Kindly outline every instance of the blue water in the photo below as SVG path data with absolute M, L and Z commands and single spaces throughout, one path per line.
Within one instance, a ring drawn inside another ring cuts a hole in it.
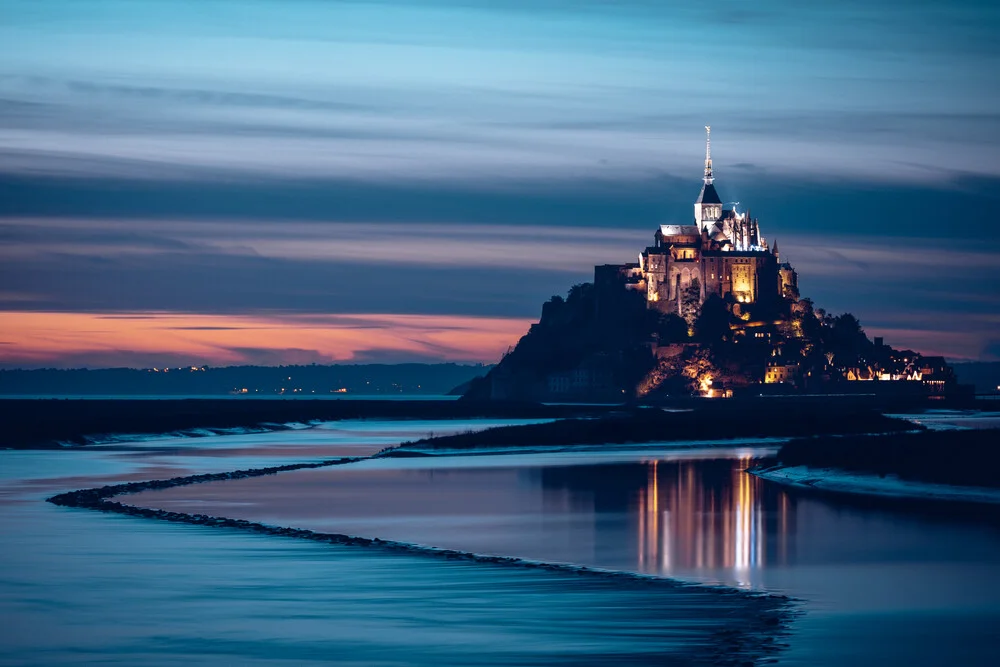
M 967 510 L 941 515 L 864 508 L 795 495 L 743 472 L 775 447 L 714 447 L 675 449 L 665 446 L 656 450 L 366 460 L 352 466 L 300 471 L 233 482 L 220 482 L 138 494 L 127 501 L 138 505 L 248 519 L 266 523 L 500 555 L 570 563 L 787 594 L 805 601 L 806 614 L 796 622 L 790 649 L 781 656 L 786 664 L 885 664 L 902 660 L 911 665 L 942 665 L 959 655 L 963 665 L 993 665 L 1000 613 L 1000 527 L 995 521 L 970 515 Z
M 292 665 L 314 662 L 360 665 L 458 664 L 548 664 L 551 658 L 584 665 L 593 654 L 666 655 L 675 650 L 673 636 L 663 631 L 669 621 L 679 632 L 704 633 L 695 624 L 710 621 L 694 601 L 675 607 L 643 588 L 629 589 L 604 580 L 580 581 L 568 576 L 396 555 L 98 514 L 84 510 L 60 510 L 60 517 L 40 506 L 4 518 L 4 530 L 17 534 L 17 548 L 5 554 L 0 579 L 0 599 L 4 620 L 0 635 L 0 664 L 247 664 Z
M 128 443 L 62 451 L 0 452 L 0 664 L 295 664 L 332 662 L 351 665 L 622 664 L 687 664 L 691 653 L 718 644 L 717 633 L 753 611 L 743 599 L 692 589 L 657 589 L 611 580 L 342 547 L 62 508 L 42 502 L 52 493 L 113 482 L 371 453 L 393 442 L 506 422 L 374 421 L 329 423 L 301 431 Z M 1000 618 L 1000 533 L 995 523 L 972 516 L 873 510 L 791 494 L 741 472 L 775 446 L 749 443 L 743 446 L 659 447 L 611 451 L 370 460 L 358 464 L 138 494 L 129 502 L 479 552 L 577 564 L 792 595 L 804 602 L 778 662 L 791 665 L 993 665 Z
M 350 453 L 363 454 L 413 436 L 483 428 L 497 421 L 408 422 L 369 421 L 330 424 L 305 431 L 190 439 L 171 439 L 58 451 L 0 451 L 0 665 L 255 665 L 343 664 L 348 665 L 555 665 L 687 663 L 689 654 L 715 645 L 714 634 L 738 624 L 755 609 L 737 597 L 555 572 L 466 563 L 360 548 L 342 547 L 52 506 L 43 499 L 55 492 L 125 480 L 261 465 Z

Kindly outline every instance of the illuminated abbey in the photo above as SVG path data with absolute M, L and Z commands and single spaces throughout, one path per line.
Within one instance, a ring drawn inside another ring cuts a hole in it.
M 574 285 L 564 297 L 556 295 L 543 304 L 540 318 L 486 377 L 471 386 L 465 397 L 495 399 L 614 401 L 630 398 L 687 395 L 722 397 L 796 392 L 887 393 L 902 395 L 944 394 L 955 389 L 955 375 L 942 357 L 924 357 L 911 350 L 895 350 L 880 338 L 870 341 L 856 318 L 849 313 L 833 316 L 813 307 L 811 299 L 800 298 L 795 269 L 780 258 L 776 242 L 768 243 L 756 218 L 734 204 L 725 205 L 715 187 L 709 130 L 708 126 L 703 183 L 688 224 L 660 224 L 636 263 L 596 265 L 594 282 Z
M 736 205 L 725 206 L 715 188 L 711 154 L 710 127 L 706 126 L 706 154 L 702 189 L 694 204 L 693 223 L 684 225 L 660 225 L 654 235 L 654 243 L 640 254 L 637 263 L 595 267 L 595 283 L 606 285 L 610 282 L 624 283 L 627 288 L 644 293 L 648 307 L 667 313 L 682 314 L 684 300 L 696 296 L 699 305 L 712 294 L 740 304 L 771 304 L 787 297 L 797 297 L 797 276 L 790 264 L 780 262 L 777 244 L 769 245 L 762 233 L 757 219 L 737 209 Z

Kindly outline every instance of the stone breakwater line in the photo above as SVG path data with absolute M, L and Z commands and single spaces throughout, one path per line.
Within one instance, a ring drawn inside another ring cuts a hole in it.
M 59 506 L 111 512 L 130 516 L 203 526 L 236 529 L 259 534 L 301 539 L 330 544 L 381 549 L 390 552 L 437 557 L 443 559 L 548 571 L 567 575 L 588 576 L 622 581 L 630 584 L 647 585 L 729 599 L 736 598 L 746 600 L 748 607 L 737 628 L 718 631 L 712 664 L 729 664 L 734 656 L 742 656 L 734 664 L 752 664 L 757 659 L 776 653 L 787 645 L 776 642 L 776 637 L 788 635 L 790 621 L 799 613 L 793 599 L 783 595 L 744 591 L 721 586 L 709 586 L 684 582 L 659 576 L 562 563 L 547 562 L 514 557 L 489 555 L 389 540 L 276 526 L 246 520 L 139 507 L 113 500 L 119 496 L 202 483 L 250 478 L 297 470 L 320 468 L 357 462 L 367 457 L 344 457 L 338 459 L 218 473 L 201 474 L 149 481 L 125 483 L 67 492 L 50 497 L 47 501 Z
M 527 568 L 631 580 L 678 588 L 693 588 L 722 595 L 734 595 L 785 602 L 791 600 L 786 596 L 746 592 L 719 586 L 707 586 L 646 574 L 504 556 L 497 556 L 390 540 L 275 526 L 247 520 L 146 508 L 115 501 L 114 497 L 201 483 L 249 478 L 296 470 L 334 466 L 361 461 L 364 457 L 344 458 L 319 462 L 292 464 L 265 468 L 186 476 L 160 480 L 126 483 L 68 492 L 51 497 L 46 500 L 59 506 L 89 509 L 188 524 L 242 529 L 256 533 L 291 537 L 341 545 L 375 547 L 397 552 L 433 555 L 447 559 L 517 566 Z
M 315 462 L 291 464 L 261 468 L 218 473 L 210 473 L 177 477 L 163 480 L 154 480 L 119 484 L 67 492 L 50 497 L 46 501 L 60 506 L 84 508 L 122 512 L 113 506 L 122 504 L 107 502 L 111 498 L 121 495 L 133 494 L 151 490 L 158 490 L 201 483 L 249 478 L 297 470 L 319 468 L 356 462 L 366 457 L 343 457 L 341 458 Z

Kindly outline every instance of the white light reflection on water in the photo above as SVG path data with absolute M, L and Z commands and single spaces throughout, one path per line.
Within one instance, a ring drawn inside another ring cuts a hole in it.
M 754 585 L 753 571 L 766 566 L 768 560 L 765 519 L 767 513 L 775 513 L 775 530 L 781 547 L 772 557 L 780 564 L 787 553 L 786 532 L 789 526 L 789 500 L 784 492 L 776 491 L 777 507 L 764 507 L 760 480 L 741 471 L 753 465 L 753 455 L 741 451 L 731 471 L 731 484 L 715 490 L 709 489 L 702 478 L 702 466 L 694 462 L 665 466 L 655 459 L 646 463 L 648 474 L 647 483 L 637 491 L 638 539 L 638 570 L 647 573 L 674 575 L 696 571 L 730 571 L 727 582 L 747 589 Z

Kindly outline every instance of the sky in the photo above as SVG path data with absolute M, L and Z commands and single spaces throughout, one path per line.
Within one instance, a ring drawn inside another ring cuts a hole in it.
M 853 312 L 871 336 L 882 335 L 890 345 L 958 359 L 1000 360 L 1000 227 L 990 219 L 1000 207 L 1000 4 L 981 2 L 896 1 L 675 3 L 664 0 L 453 0 L 346 2 L 327 0 L 0 0 L 0 367 L 74 367 L 426 361 L 495 362 L 538 317 L 542 301 L 592 277 L 594 264 L 633 262 L 660 223 L 688 223 L 702 181 L 705 124 L 711 124 L 716 185 L 723 199 L 749 209 L 799 272 L 801 292 L 831 313 Z

